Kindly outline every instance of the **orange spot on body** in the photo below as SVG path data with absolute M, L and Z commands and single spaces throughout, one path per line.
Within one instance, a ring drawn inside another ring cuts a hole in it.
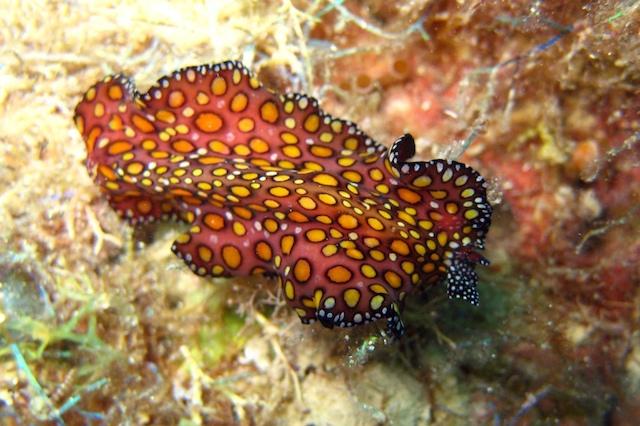
M 223 229 L 225 225 L 225 221 L 223 217 L 217 214 L 209 213 L 211 214 L 206 214 L 204 217 L 204 224 L 209 228 L 213 230 L 219 230 Z
M 129 151 L 133 149 L 133 145 L 130 143 L 126 141 L 118 141 L 111 143 L 108 148 L 107 151 L 110 155 L 118 155 Z
M 143 117 L 137 114 L 134 114 L 131 119 L 133 123 L 138 129 L 144 133 L 152 133 L 156 130 L 154 126 L 150 121 Z
M 182 106 L 185 102 L 185 97 L 183 92 L 179 90 L 174 90 L 169 94 L 168 99 L 168 105 L 173 108 L 178 108 Z
M 195 120 L 195 124 L 198 129 L 206 133 L 213 133 L 221 129 L 223 125 L 223 121 L 221 117 L 215 113 L 209 112 L 204 112 L 199 114 Z

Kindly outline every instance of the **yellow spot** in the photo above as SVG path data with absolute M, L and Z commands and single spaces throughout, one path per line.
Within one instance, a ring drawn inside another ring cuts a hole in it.
M 400 220 L 410 224 L 411 225 L 415 225 L 416 223 L 414 218 L 405 212 L 403 211 L 401 211 L 397 213 L 397 216 Z
M 209 103 L 210 99 L 208 95 L 207 95 L 203 92 L 199 91 L 196 96 L 196 103 L 200 105 L 205 105 Z
M 327 239 L 327 234 L 321 229 L 312 229 L 306 232 L 308 233 L 304 234 L 306 235 L 307 239 L 313 243 L 318 243 Z
M 221 96 L 225 94 L 227 89 L 227 85 L 225 80 L 223 77 L 217 76 L 219 77 L 214 78 L 211 84 L 211 91 L 214 95 L 219 96 Z
M 337 201 L 332 195 L 324 193 L 320 193 L 319 195 L 318 193 L 318 199 L 325 204 L 330 205 L 334 205 L 338 202 Z
M 407 261 L 405 261 L 401 263 L 401 267 L 405 273 L 410 274 L 412 274 L 413 273 L 415 269 L 415 265 L 411 262 Z
M 235 195 L 239 197 L 244 197 L 242 198 L 249 196 L 252 192 L 247 188 L 243 186 L 232 186 L 231 188 L 231 192 Z
M 461 192 L 461 197 L 464 198 L 468 198 L 474 195 L 475 193 L 475 191 L 471 188 L 467 188 Z
M 173 149 L 181 153 L 187 153 L 191 152 L 195 150 L 195 148 L 191 143 L 186 140 L 178 140 L 172 143 L 172 145 Z
M 387 211 L 383 210 L 378 210 L 378 214 L 384 218 L 388 220 L 389 220 L 393 217 Z
M 333 156 L 334 154 L 332 149 L 328 147 L 317 145 L 313 145 L 310 149 L 311 152 L 314 156 L 322 158 L 329 158 Z
M 225 222 L 223 217 L 217 214 L 209 213 L 204 216 L 204 224 L 208 227 L 213 230 L 219 230 L 223 228 L 225 224 Z
M 265 121 L 269 123 L 274 123 L 278 120 L 279 114 L 278 109 L 275 103 L 271 101 L 266 101 L 260 108 L 260 112 L 261 118 Z
M 356 161 L 356 159 L 349 157 L 342 157 L 338 159 L 338 165 L 342 166 L 343 167 L 349 167 L 353 165 Z
M 345 149 L 354 151 L 357 150 L 359 143 L 357 139 L 353 137 L 350 137 L 345 140 L 343 145 Z
M 185 244 L 191 241 L 191 236 L 187 233 L 183 233 L 178 236 L 175 241 L 179 244 Z
M 222 154 L 226 155 L 230 153 L 230 150 L 228 145 L 220 141 L 216 140 L 211 140 L 208 144 L 209 149 L 214 152 L 220 154 Z
M 123 97 L 123 93 L 121 87 L 118 85 L 111 85 L 108 90 L 108 95 L 110 99 L 115 100 L 119 100 Z
M 288 157 L 293 158 L 297 158 L 301 157 L 302 154 L 300 150 L 297 146 L 293 145 L 287 145 L 282 148 L 282 152 Z
M 156 118 L 164 123 L 173 124 L 176 120 L 176 115 L 170 111 L 167 111 L 166 109 L 162 109 L 157 112 L 156 113 Z
M 355 243 L 354 245 L 353 241 L 344 241 L 340 242 L 340 247 L 341 247 L 345 249 L 351 249 L 355 248 Z
M 224 262 L 229 268 L 233 269 L 237 269 L 240 265 L 242 263 L 242 259 L 240 251 L 234 246 L 230 245 L 225 245 L 222 250 L 222 255 Z
M 370 306 L 372 310 L 378 310 L 381 306 L 384 301 L 384 297 L 378 294 L 372 298 L 370 302 Z
M 438 233 L 437 238 L 439 244 L 444 247 L 447 243 L 448 239 L 448 237 L 447 233 L 443 231 L 443 232 Z
M 170 93 L 168 97 L 168 102 L 169 106 L 173 108 L 177 108 L 183 105 L 185 101 L 185 97 L 183 93 L 183 92 L 176 90 Z
M 260 88 L 261 86 L 260 82 L 254 77 L 251 77 L 249 80 L 249 84 L 251 88 L 256 89 Z
M 349 249 L 347 249 L 346 254 L 349 257 L 356 260 L 360 260 L 364 259 L 364 255 L 360 250 L 353 248 Z
M 370 248 L 372 248 L 376 247 L 380 245 L 380 241 L 376 238 L 372 237 L 365 237 L 363 240 L 366 246 Z
M 313 301 L 314 303 L 314 307 L 319 307 L 323 294 L 323 290 L 317 289 L 314 293 L 314 297 Z
M 432 179 L 430 177 L 426 176 L 420 176 L 413 180 L 413 185 L 419 188 L 423 188 L 428 186 L 432 183 Z
M 237 125 L 238 129 L 242 132 L 246 133 L 251 131 L 255 128 L 255 123 L 253 119 L 246 117 L 241 119 L 240 119 Z
M 209 156 L 205 156 L 207 157 L 202 157 L 198 158 L 198 162 L 204 165 L 210 165 L 220 163 L 225 161 L 221 158 L 219 157 Z
M 293 102 L 289 100 L 290 101 L 286 101 L 284 105 L 284 111 L 288 114 L 292 113 L 294 109 L 295 106 Z
M 267 243 L 263 241 L 261 241 L 257 243 L 255 251 L 257 257 L 262 260 L 266 262 L 270 261 L 273 255 L 273 252 L 271 246 Z
M 369 251 L 369 253 L 370 257 L 377 261 L 383 261 L 385 258 L 385 256 L 383 252 L 379 250 L 375 249 Z
M 351 271 L 343 266 L 339 265 L 331 268 L 327 271 L 327 276 L 332 282 L 337 283 L 346 283 L 351 279 L 352 275 Z
M 321 185 L 327 186 L 331 186 L 336 187 L 338 184 L 338 180 L 334 177 L 328 174 L 324 173 L 321 173 L 315 176 L 314 176 L 312 180 L 317 183 Z
M 351 170 L 347 170 L 342 173 L 342 176 L 346 179 L 352 182 L 358 183 L 362 181 L 362 177 L 358 172 Z
M 329 257 L 337 253 L 338 248 L 334 245 L 332 244 L 330 244 L 323 247 L 322 252 L 324 256 Z
M 323 142 L 328 143 L 332 141 L 333 139 L 333 134 L 332 134 L 328 132 L 324 132 L 320 134 L 319 139 Z
M 198 182 L 197 184 L 197 188 L 203 191 L 209 191 L 212 189 L 212 185 L 206 182 Z
M 338 217 L 337 221 L 344 229 L 348 229 L 348 230 L 357 228 L 359 224 L 357 218 L 349 214 L 343 214 Z
M 389 187 L 385 184 L 379 184 L 375 186 L 375 189 L 382 194 L 387 194 L 389 191 Z
M 114 115 L 109 122 L 108 125 L 111 130 L 117 131 L 122 130 L 124 125 L 123 124 L 121 117 L 117 115 Z
M 361 273 L 367 278 L 375 278 L 377 274 L 376 270 L 370 265 L 369 264 L 365 264 L 361 266 Z
M 233 112 L 240 112 L 244 111 L 247 107 L 248 103 L 248 98 L 244 93 L 240 92 L 234 96 L 231 101 L 230 107 Z
M 188 118 L 193 116 L 195 113 L 194 109 L 188 106 L 183 109 L 182 114 L 183 116 Z
M 471 220 L 479 216 L 479 212 L 478 211 L 474 209 L 470 209 L 465 212 L 464 215 L 466 219 Z
M 298 259 L 293 269 L 293 273 L 296 280 L 301 283 L 305 283 L 310 279 L 311 275 L 311 266 L 306 259 Z
M 295 240 L 294 236 L 290 235 L 286 235 L 284 236 L 283 236 L 280 242 L 281 249 L 283 254 L 288 256 L 291 252 L 295 242 Z
M 296 125 L 296 121 L 293 117 L 289 117 L 284 120 L 284 122 L 285 126 L 290 129 L 294 129 Z
M 91 87 L 85 94 L 85 99 L 88 101 L 92 101 L 94 100 L 96 95 L 96 91 L 95 87 Z
M 398 288 L 401 287 L 402 283 L 402 279 L 401 278 L 398 274 L 393 271 L 386 271 L 384 275 L 385 281 L 394 288 Z
M 142 163 L 138 162 L 132 162 L 134 163 L 130 163 L 127 167 L 127 173 L 131 174 L 132 175 L 137 175 L 141 173 L 144 169 L 144 165 Z
M 290 300 L 293 300 L 295 296 L 294 287 L 293 283 L 289 280 L 287 280 L 285 284 L 285 289 L 284 287 L 286 297 Z
M 466 175 L 462 175 L 455 179 L 454 184 L 459 187 L 464 185 L 468 180 L 468 176 Z
M 384 229 L 384 225 L 383 224 L 380 220 L 376 218 L 371 217 L 367 219 L 367 221 L 368 225 L 373 229 L 377 231 L 380 231 Z
M 400 255 L 406 256 L 410 254 L 410 250 L 408 244 L 405 242 L 401 240 L 393 240 L 391 244 L 391 249 L 396 253 Z
M 447 191 L 442 190 L 438 190 L 436 191 L 430 191 L 431 196 L 436 199 L 442 199 L 446 198 L 448 194 Z
M 235 85 L 239 84 L 242 79 L 242 75 L 240 71 L 237 69 L 236 68 L 233 72 L 232 76 L 232 80 Z
M 233 149 L 236 154 L 243 156 L 247 156 L 251 154 L 251 150 L 250 149 L 247 145 L 243 144 L 239 144 L 233 147 Z
M 263 226 L 267 231 L 271 233 L 275 233 L 278 229 L 278 223 L 275 219 L 268 218 L 263 222 Z
M 105 109 L 104 104 L 100 102 L 97 102 L 94 107 L 94 116 L 98 118 L 101 118 L 103 115 L 104 117 Z
M 356 289 L 348 289 L 343 293 L 343 297 L 345 302 L 349 307 L 354 308 L 358 303 L 360 299 L 360 292 Z
M 271 199 L 268 199 L 263 202 L 266 207 L 273 209 L 278 208 L 280 205 L 280 203 L 276 201 Z
M 456 214 L 458 211 L 458 207 L 456 203 L 451 202 L 446 204 L 446 211 L 451 214 Z
M 373 181 L 380 181 L 382 180 L 384 176 L 381 170 L 377 168 L 376 168 L 369 170 L 369 175 Z
M 269 189 L 269 193 L 276 197 L 284 197 L 289 196 L 290 192 L 287 188 L 278 186 L 276 186 Z
M 288 132 L 282 132 L 280 135 L 281 140 L 285 143 L 288 144 L 295 144 L 299 141 L 298 140 L 297 136 L 292 133 Z
M 258 138 L 254 138 L 249 141 L 249 146 L 254 152 L 259 153 L 265 153 L 269 151 L 269 145 L 262 139 Z
M 317 206 L 316 202 L 311 198 L 309 197 L 301 197 L 298 201 L 299 204 L 304 208 L 308 210 L 312 210 L 316 208 Z
M 198 247 L 198 254 L 201 260 L 205 261 L 203 262 L 208 262 L 212 259 L 213 255 L 212 251 L 207 247 L 202 245 Z
M 305 129 L 306 130 L 311 133 L 313 133 L 317 131 L 319 127 L 320 123 L 320 117 L 316 114 L 310 114 L 305 120 L 303 125 Z
M 222 118 L 218 115 L 214 113 L 210 112 L 204 112 L 199 114 L 195 121 L 195 125 L 202 131 L 206 133 L 212 133 L 218 131 L 222 127 L 223 123 Z
M 153 151 L 150 155 L 154 158 L 169 158 L 169 153 L 164 151 Z
M 377 294 L 388 294 L 388 293 L 385 287 L 380 284 L 376 284 L 369 285 L 369 289 L 373 292 Z
M 425 230 L 429 230 L 433 228 L 433 224 L 431 221 L 425 220 L 420 220 L 418 223 L 418 224 L 421 228 Z

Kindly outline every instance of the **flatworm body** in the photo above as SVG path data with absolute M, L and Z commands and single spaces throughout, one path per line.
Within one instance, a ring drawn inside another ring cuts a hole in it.
M 405 298 L 420 287 L 446 281 L 449 296 L 478 304 L 476 263 L 488 263 L 475 250 L 481 248 L 492 217 L 483 178 L 471 168 L 454 161 L 408 162 L 416 151 L 411 134 L 400 137 L 389 150 L 373 141 L 354 124 L 323 113 L 315 99 L 299 94 L 278 95 L 266 89 L 238 61 L 186 68 L 160 79 L 145 95 L 137 92 L 129 79 L 120 75 L 108 77 L 89 89 L 76 109 L 75 122 L 87 145 L 87 168 L 108 197 L 110 204 L 133 224 L 175 217 L 192 225 L 189 231 L 177 238 L 171 249 L 198 275 L 222 276 L 263 274 L 277 277 L 286 299 L 305 324 L 318 320 L 325 326 L 349 327 L 386 317 L 389 331 L 399 337 L 405 329 L 399 315 Z

